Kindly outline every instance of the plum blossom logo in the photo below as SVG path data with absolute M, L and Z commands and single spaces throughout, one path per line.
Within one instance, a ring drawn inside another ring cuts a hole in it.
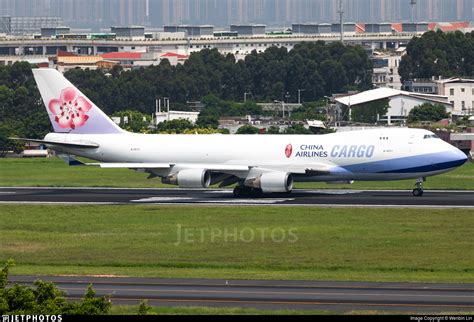
M 84 125 L 89 118 L 87 113 L 93 106 L 82 96 L 80 96 L 77 90 L 71 87 L 62 90 L 59 100 L 53 98 L 49 103 L 48 109 L 55 115 L 54 121 L 58 123 L 60 128 L 67 128 L 74 129 Z
M 292 154 L 293 149 L 291 144 L 288 144 L 285 149 L 285 154 L 287 158 L 290 158 Z

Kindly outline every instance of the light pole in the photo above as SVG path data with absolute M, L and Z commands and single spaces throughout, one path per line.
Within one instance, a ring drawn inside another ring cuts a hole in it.
M 298 89 L 298 104 L 301 104 L 301 92 L 305 91 L 305 89 Z
M 282 114 L 283 114 L 282 118 L 286 117 L 285 116 L 285 104 L 284 100 L 280 101 L 278 100 L 274 100 L 274 104 L 278 104 L 281 103 L 282 107 Z
M 245 92 L 244 95 L 244 103 L 246 103 L 247 99 L 247 95 L 251 95 L 251 92 Z
M 288 103 L 288 99 L 292 96 L 288 93 L 290 92 L 286 92 L 285 96 L 284 97 L 281 101 L 276 101 L 274 102 L 278 102 L 282 104 L 282 110 L 283 116 L 282 116 L 284 119 L 285 115 L 285 100 L 286 98 L 286 103 Z
M 327 116 L 327 121 L 331 120 L 330 119 L 330 110 L 331 104 L 330 106 L 331 98 L 332 97 L 326 96 L 323 97 L 327 100 L 326 112 Z

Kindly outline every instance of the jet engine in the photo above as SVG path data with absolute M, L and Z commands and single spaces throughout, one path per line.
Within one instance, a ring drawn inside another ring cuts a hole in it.
M 245 186 L 253 188 L 260 189 L 265 193 L 278 192 L 291 192 L 293 188 L 293 178 L 291 173 L 279 172 L 268 172 L 260 175 L 254 178 L 248 179 L 245 182 Z
M 162 178 L 162 183 L 167 184 L 177 185 L 181 188 L 208 188 L 210 184 L 211 180 L 211 175 L 208 171 L 201 169 L 187 169 L 178 172 L 175 174 Z

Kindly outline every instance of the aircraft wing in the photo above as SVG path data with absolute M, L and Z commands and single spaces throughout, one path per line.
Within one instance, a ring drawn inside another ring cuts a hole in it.
M 204 169 L 213 172 L 220 172 L 224 173 L 229 172 L 236 172 L 249 171 L 250 167 L 248 166 L 233 165 L 217 164 L 182 164 L 162 163 L 120 162 L 119 163 L 115 162 L 87 163 L 78 160 L 74 157 L 69 155 L 59 155 L 64 161 L 70 165 L 97 166 L 101 168 L 110 169 L 142 169 L 146 170 L 159 169 L 170 169 L 174 167 L 180 170 L 185 169 Z
M 185 165 L 181 164 L 159 163 L 130 163 L 124 162 L 126 163 L 86 163 L 86 165 L 92 165 L 99 166 L 102 168 L 117 168 L 140 169 L 165 169 L 173 167 L 177 167 L 187 169 L 198 168 L 202 168 L 209 171 L 221 172 L 232 171 L 249 171 L 249 166 L 220 165 L 205 165 L 193 164 Z
M 124 162 L 120 163 L 85 163 L 82 165 L 93 166 L 98 166 L 105 169 L 141 169 L 145 170 L 162 169 L 168 169 L 178 171 L 185 169 L 204 169 L 212 172 L 219 173 L 233 174 L 240 173 L 244 175 L 251 170 L 258 172 L 261 168 L 262 171 L 276 171 L 289 172 L 295 174 L 303 174 L 316 176 L 317 175 L 325 175 L 330 173 L 330 166 L 322 164 L 298 165 L 280 166 L 256 167 L 241 165 L 209 164 L 183 164 L 161 163 L 133 163 Z
M 220 164 L 185 164 L 142 162 L 111 162 L 89 163 L 85 163 L 69 155 L 59 155 L 63 160 L 70 165 L 75 166 L 81 165 L 86 166 L 97 166 L 106 169 L 132 169 L 150 173 L 152 177 L 164 174 L 169 175 L 169 173 L 177 172 L 182 170 L 191 169 L 204 169 L 211 172 L 225 176 L 241 177 L 245 177 L 251 172 L 253 176 L 265 172 L 274 171 L 289 172 L 293 174 L 298 174 L 314 176 L 323 175 L 328 175 L 331 169 L 331 165 L 318 163 L 296 164 L 271 164 L 259 167 L 244 165 Z
M 86 163 L 86 165 L 98 166 L 102 168 L 111 169 L 118 169 L 122 168 L 135 169 L 166 169 L 171 167 L 172 165 L 168 163 Z

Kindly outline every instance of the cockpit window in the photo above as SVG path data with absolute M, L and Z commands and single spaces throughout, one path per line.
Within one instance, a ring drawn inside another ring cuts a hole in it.
M 425 136 L 424 134 L 424 139 L 426 139 L 439 138 L 437 135 L 433 134 L 426 134 Z

